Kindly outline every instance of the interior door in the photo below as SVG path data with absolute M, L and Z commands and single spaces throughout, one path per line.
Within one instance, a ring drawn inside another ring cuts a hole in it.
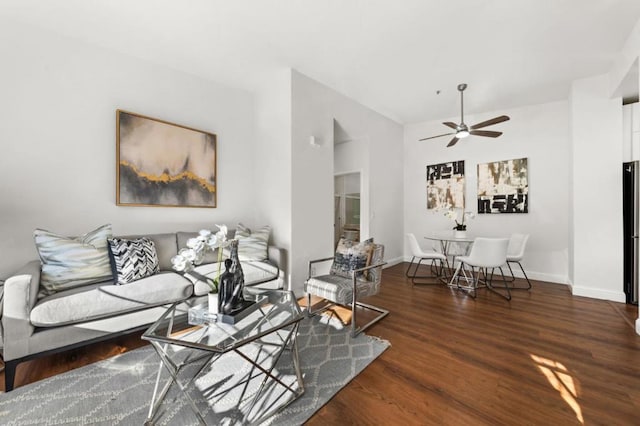
M 334 198 L 334 247 L 336 247 L 338 243 L 342 233 L 341 205 L 341 195 L 335 195 Z

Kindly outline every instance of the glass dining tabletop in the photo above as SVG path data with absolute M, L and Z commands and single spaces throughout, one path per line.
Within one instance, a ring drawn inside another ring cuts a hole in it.
M 439 231 L 434 231 L 427 234 L 424 238 L 426 239 L 440 241 L 457 242 L 461 242 L 472 243 L 477 236 L 473 233 L 467 231 L 464 237 L 457 236 L 453 230 L 441 230 Z

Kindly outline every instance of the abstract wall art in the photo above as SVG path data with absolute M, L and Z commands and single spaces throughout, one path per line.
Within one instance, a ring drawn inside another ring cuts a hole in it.
M 116 204 L 123 206 L 217 207 L 217 156 L 216 135 L 187 127 L 117 109 L 116 114 L 117 175 L 116 190 Z
M 529 199 L 528 188 L 528 163 L 527 158 L 514 159 L 481 164 L 477 165 L 478 181 L 478 213 L 528 213 Z
M 464 209 L 464 194 L 465 190 L 464 161 L 457 161 L 431 165 L 426 166 L 427 205 L 427 210 L 446 210 L 452 208 L 459 208 Z

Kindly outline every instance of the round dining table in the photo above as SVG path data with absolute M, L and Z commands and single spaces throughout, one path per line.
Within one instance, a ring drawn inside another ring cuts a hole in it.
M 439 230 L 431 232 L 424 236 L 425 239 L 439 242 L 441 251 L 448 259 L 451 258 L 451 267 L 455 270 L 455 260 L 457 256 L 467 256 L 476 236 L 473 232 L 466 231 L 462 237 L 460 233 L 453 230 Z M 445 272 L 442 280 L 450 286 L 453 286 L 453 282 L 448 282 L 451 277 L 447 277 Z
M 468 254 L 470 248 L 476 236 L 476 235 L 467 231 L 463 236 L 453 230 L 441 230 L 439 231 L 434 231 L 426 235 L 424 238 L 433 241 L 439 241 L 442 253 L 446 256 L 451 256 L 464 255 Z M 450 250 L 451 246 L 451 243 L 459 243 L 460 246 L 464 247 L 464 253 L 452 254 Z

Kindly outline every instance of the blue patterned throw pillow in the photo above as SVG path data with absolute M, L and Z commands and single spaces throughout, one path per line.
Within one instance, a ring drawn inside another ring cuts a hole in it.
M 154 242 L 145 237 L 134 240 L 129 240 L 121 238 L 113 238 L 108 240 L 111 263 L 113 271 L 114 281 L 118 284 L 125 284 L 153 275 L 159 271 L 159 262 Z
M 34 237 L 36 248 L 42 264 L 41 289 L 39 297 L 53 294 L 57 292 L 110 279 L 112 275 L 110 268 L 107 241 L 112 235 L 112 229 L 110 224 L 106 224 L 88 233 L 78 237 L 68 237 L 37 228 L 34 232 Z
M 334 260 L 329 274 L 336 275 L 350 278 L 353 270 L 368 266 L 371 258 L 373 247 L 373 238 L 358 243 L 351 240 L 341 238 L 336 249 Z M 357 276 L 363 276 L 360 272 Z

